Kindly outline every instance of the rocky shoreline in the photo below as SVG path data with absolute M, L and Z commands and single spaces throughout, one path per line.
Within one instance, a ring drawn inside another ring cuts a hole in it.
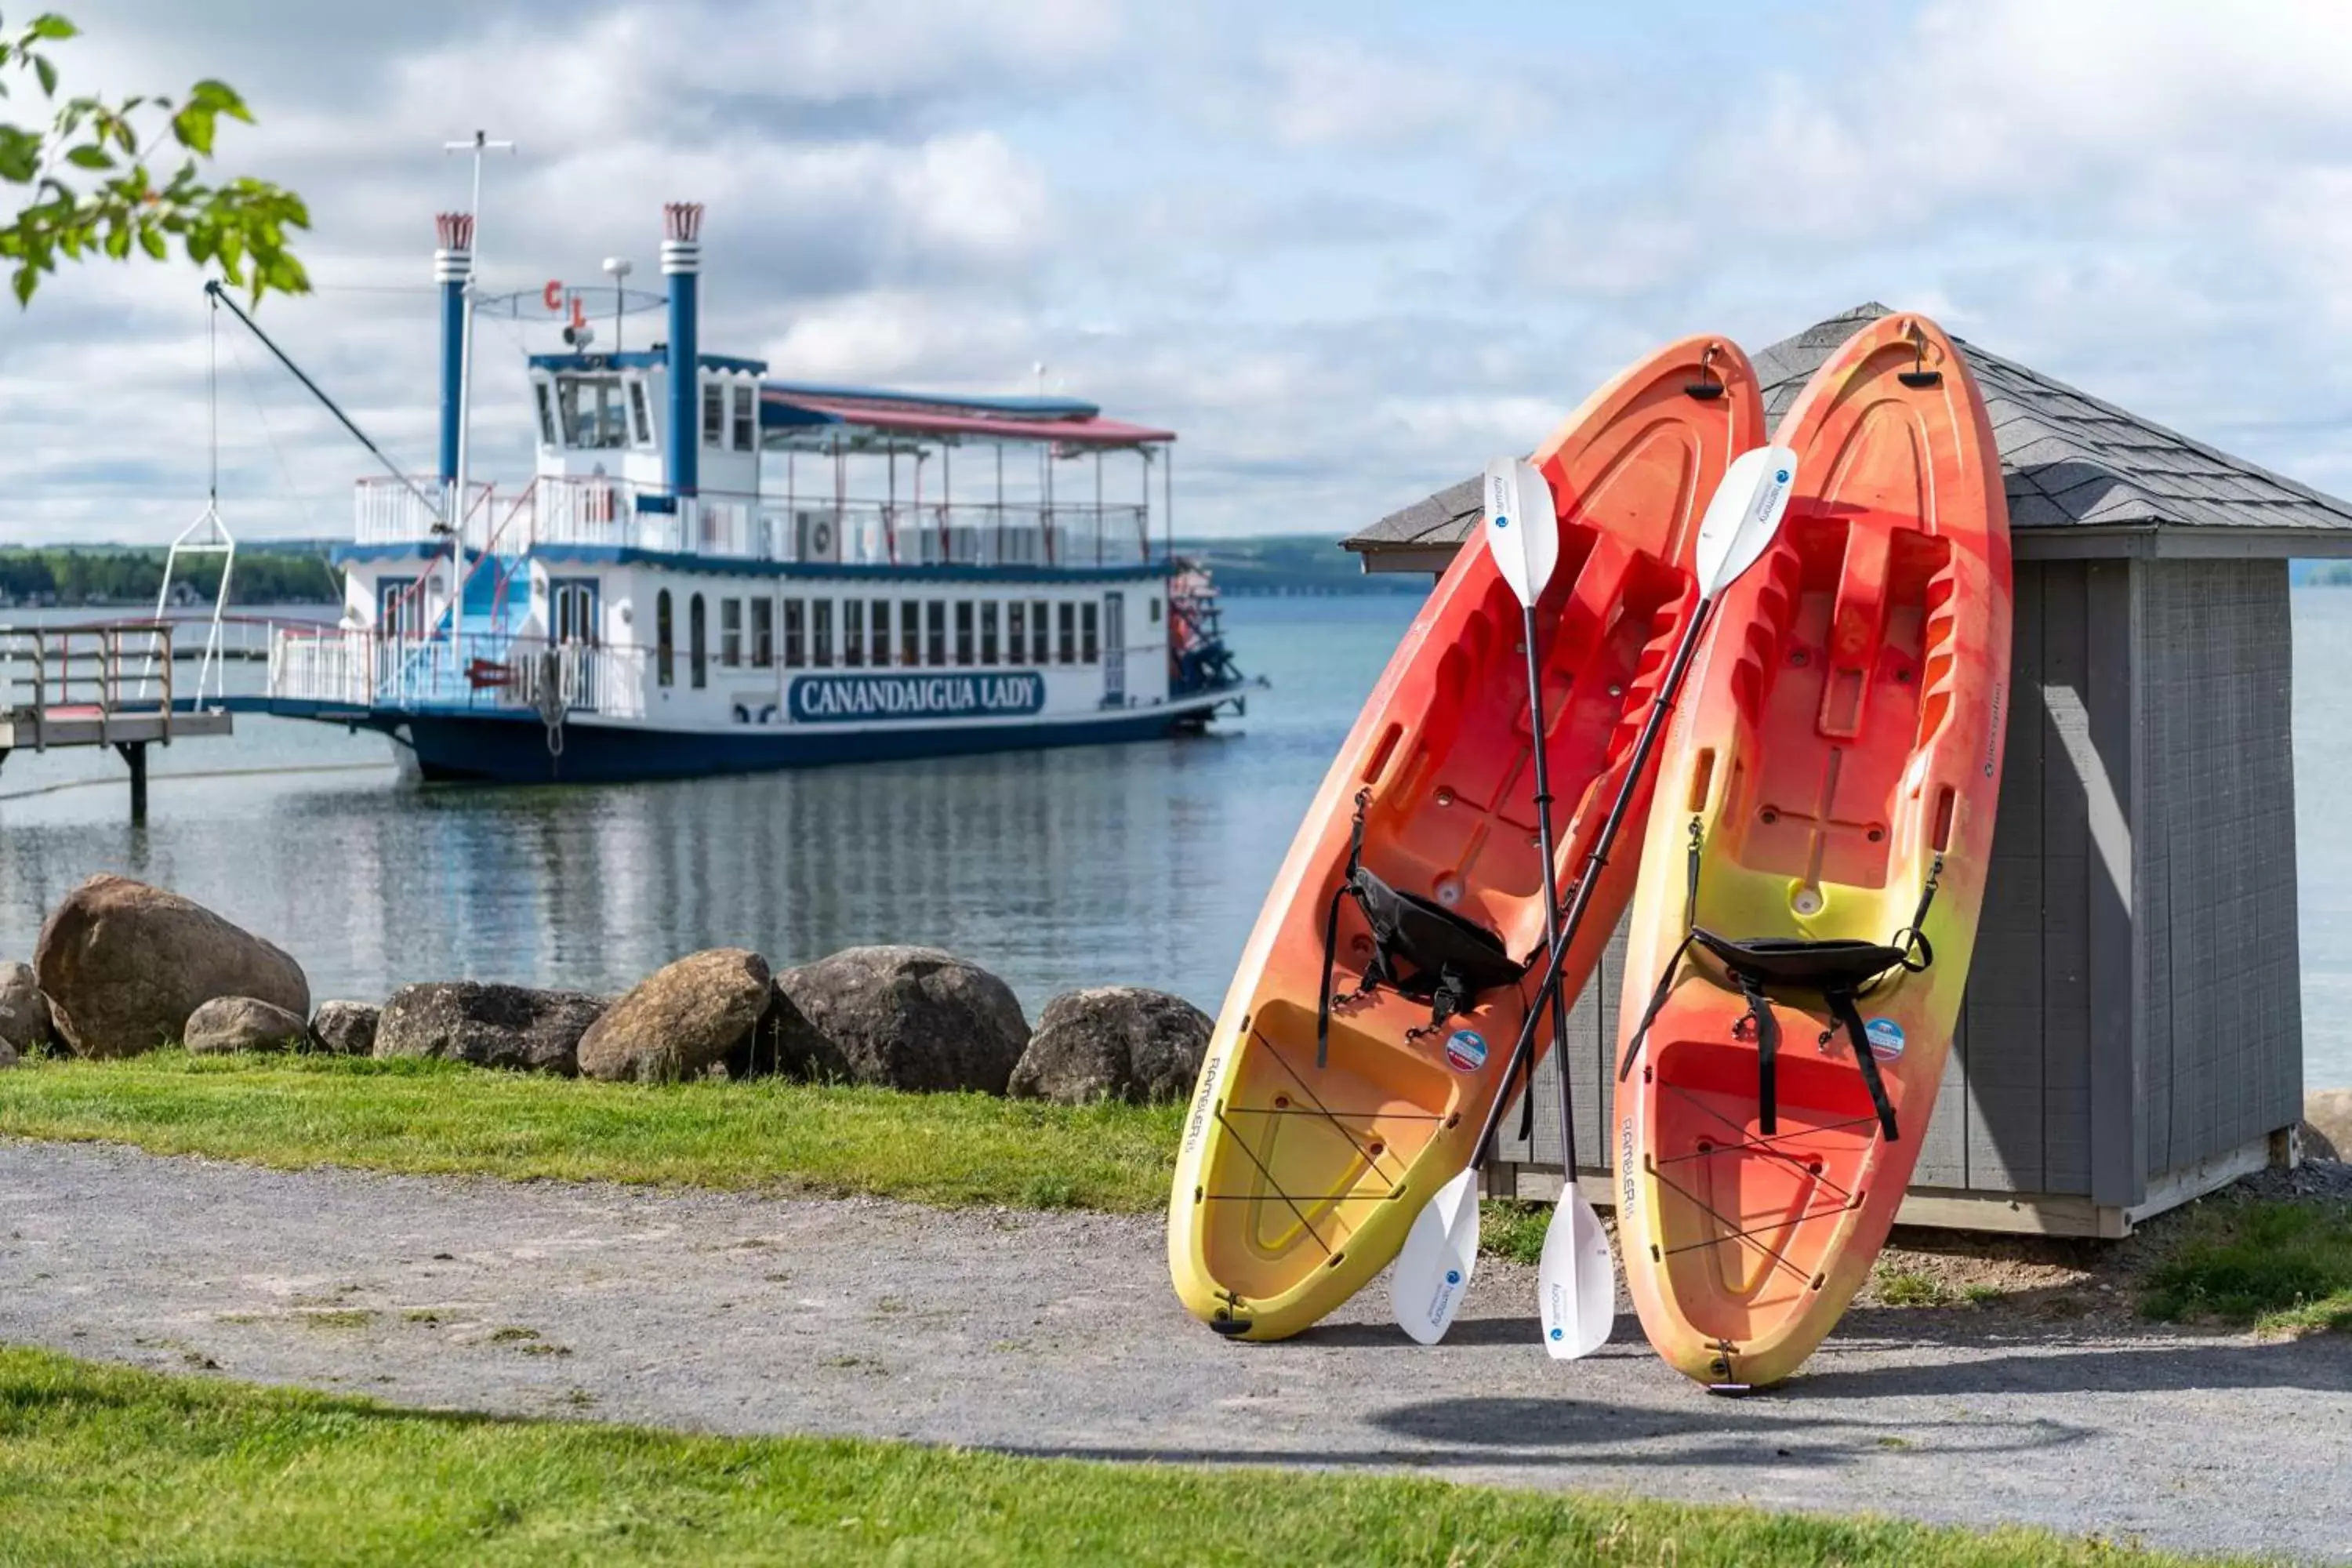
M 1181 997 L 1135 986 L 1089 987 L 1049 1000 L 1033 1028 L 1009 985 L 976 963 L 940 950 L 899 944 L 853 948 L 782 971 L 746 948 L 713 949 L 679 957 L 619 996 L 467 980 L 410 984 L 380 1004 L 338 998 L 312 1003 L 306 975 L 290 953 L 176 893 L 104 873 L 78 887 L 46 920 L 32 963 L 0 963 L 0 1069 L 30 1057 L 123 1058 L 177 1044 L 196 1054 L 256 1051 L 452 1059 L 485 1068 L 621 1082 L 773 1076 L 924 1091 L 969 1091 L 1074 1104 L 1112 1100 L 1143 1104 L 1182 1100 L 1196 1079 L 1213 1021 Z M 2302 1146 L 2309 1159 L 2352 1155 L 2352 1089 L 2317 1089 L 2307 1092 Z
M 854 948 L 780 971 L 749 949 L 721 948 L 681 956 L 618 997 L 467 980 L 408 984 L 380 1004 L 338 998 L 313 1003 L 302 967 L 287 951 L 179 895 L 121 877 L 99 874 L 70 893 L 45 921 L 31 963 L 0 964 L 0 1068 L 28 1057 L 125 1058 L 178 1044 L 194 1054 L 264 1051 L 452 1059 L 485 1068 L 623 1082 L 773 1076 L 917 1090 L 980 1092 L 1068 1103 L 1171 1100 L 1190 1092 L 1213 1021 L 1181 998 L 1137 987 L 1094 987 L 1053 998 L 1033 1029 L 1009 985 L 974 963 L 936 949 L 895 945 Z

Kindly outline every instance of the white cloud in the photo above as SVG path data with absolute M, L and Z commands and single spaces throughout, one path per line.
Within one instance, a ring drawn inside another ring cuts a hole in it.
M 632 255 L 649 287 L 660 201 L 707 202 L 708 342 L 766 354 L 777 375 L 1013 390 L 1040 359 L 1066 390 L 1181 433 L 1179 508 L 1188 529 L 1352 528 L 1543 434 L 1593 385 L 1654 342 L 1694 330 L 1740 333 L 1752 348 L 1865 297 L 1936 311 L 1963 334 L 2144 413 L 2319 483 L 2352 486 L 2329 415 L 2352 406 L 2352 374 L 2330 350 L 2352 323 L 2351 8 L 2287 0 L 2255 7 L 2009 0 L 1852 5 L 1803 22 L 1669 4 L 1552 27 L 1527 8 L 1460 6 L 1441 26 L 1370 7 L 1150 7 L 1081 0 L 617 0 L 579 10 L 537 0 L 288 9 L 263 0 L 85 0 L 68 72 L 143 87 L 217 71 L 246 87 L 265 123 L 226 139 L 229 158 L 305 190 L 319 221 L 305 251 L 323 291 L 262 317 L 366 422 L 414 459 L 431 452 L 430 213 L 463 202 L 464 170 L 438 143 L 478 122 L 524 146 L 491 170 L 485 265 L 499 288 L 591 277 L 603 255 Z M 94 268 L 50 286 L 31 316 L 0 322 L 0 525 L 6 536 L 160 537 L 183 522 L 205 473 L 201 313 L 189 273 Z M 224 383 L 227 483 L 264 531 L 304 527 L 289 489 L 308 490 L 340 528 L 342 486 L 365 460 L 248 345 L 291 488 L 239 382 Z M 527 463 L 512 329 L 485 335 L 485 461 Z

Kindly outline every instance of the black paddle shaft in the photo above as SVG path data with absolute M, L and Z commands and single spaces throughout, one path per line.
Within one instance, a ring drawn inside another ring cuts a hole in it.
M 1599 871 L 1606 866 L 1610 851 L 1640 784 L 1650 756 L 1675 705 L 1702 631 L 1713 607 L 1713 599 L 1701 599 L 1675 650 L 1665 679 L 1638 739 L 1630 767 L 1611 810 L 1577 879 L 1563 926 L 1550 944 L 1549 960 L 1533 1006 L 1528 1013 L 1507 1066 L 1501 1089 L 1488 1111 L 1475 1148 L 1483 1155 L 1502 1113 L 1511 1083 L 1529 1056 L 1537 1023 L 1548 996 L 1555 999 L 1565 961 L 1592 898 Z M 1561 1065 L 1564 1095 L 1569 1069 L 1563 1055 Z M 1565 1168 L 1564 1180 L 1574 1181 L 1573 1165 Z
M 1549 784 L 1547 739 L 1538 647 L 1538 616 L 1534 602 L 1524 606 L 1524 628 L 1535 795 L 1538 816 L 1538 842 L 1542 861 L 1546 945 L 1549 950 L 1559 944 L 1560 918 L 1552 809 L 1553 799 Z M 1566 1169 L 1575 1170 L 1574 1123 L 1568 1073 L 1565 1068 L 1568 1042 L 1565 1012 L 1557 1006 L 1552 1009 L 1554 1055 L 1562 1065 L 1562 1135 Z

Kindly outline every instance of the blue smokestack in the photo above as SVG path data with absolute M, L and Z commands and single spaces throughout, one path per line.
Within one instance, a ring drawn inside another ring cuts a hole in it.
M 471 240 L 475 219 L 468 214 L 439 214 L 436 220 L 439 245 L 435 259 L 435 277 L 441 294 L 441 362 L 439 477 L 444 487 L 454 484 L 457 474 L 464 344 L 465 295 L 471 270 Z
M 698 455 L 701 442 L 698 333 L 699 252 L 698 233 L 703 209 L 700 204 L 675 203 L 664 206 L 666 236 L 661 250 L 661 265 L 668 288 L 668 437 L 665 445 L 667 482 L 673 496 L 692 496 L 698 486 Z

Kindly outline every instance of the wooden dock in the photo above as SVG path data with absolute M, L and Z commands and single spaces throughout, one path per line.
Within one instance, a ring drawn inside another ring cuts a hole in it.
M 98 625 L 0 626 L 0 765 L 15 752 L 101 746 L 114 749 L 127 766 L 131 820 L 143 821 L 147 809 L 147 747 L 233 733 L 233 717 L 224 705 L 204 705 L 204 670 L 215 668 L 219 650 L 206 649 L 194 693 L 183 697 L 174 691 L 173 622 L 150 620 Z

